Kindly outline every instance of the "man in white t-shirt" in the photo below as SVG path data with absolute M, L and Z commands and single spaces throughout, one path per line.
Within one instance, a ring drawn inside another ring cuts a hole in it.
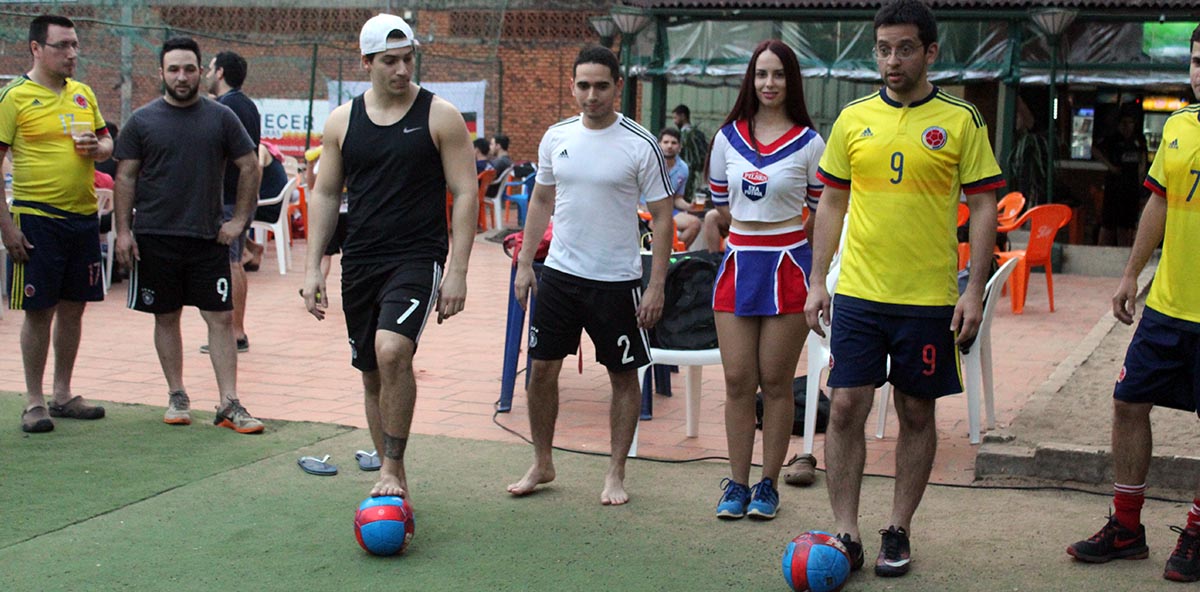
M 595 347 L 597 360 L 607 368 L 613 390 L 610 419 L 612 455 L 600 499 L 603 505 L 622 505 L 630 499 L 624 488 L 624 469 L 641 407 L 637 369 L 649 363 L 649 345 L 645 330 L 655 325 L 662 313 L 664 285 L 671 241 L 654 241 L 650 282 L 642 294 L 638 217 L 639 196 L 645 196 L 655 236 L 668 236 L 672 231 L 672 194 L 662 153 L 654 136 L 635 122 L 614 111 L 613 105 L 623 86 L 616 56 L 606 48 L 594 46 L 583 49 L 575 60 L 571 91 L 583 113 L 549 127 L 540 144 L 537 176 L 526 219 L 525 236 L 541 237 L 553 213 L 554 234 L 540 282 L 536 282 L 532 265 L 539 240 L 524 241 L 514 282 L 518 300 L 524 303 L 531 288 L 539 298 L 530 323 L 529 352 L 532 363 L 527 393 L 535 462 L 522 479 L 506 488 L 513 495 L 525 495 L 556 478 L 551 451 L 558 408 L 558 378 L 564 357 L 578 350 L 581 330 L 587 331 Z

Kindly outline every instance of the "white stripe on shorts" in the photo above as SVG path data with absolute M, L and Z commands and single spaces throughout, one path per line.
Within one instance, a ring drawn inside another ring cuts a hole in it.
M 442 272 L 441 266 L 435 262 L 433 272 L 433 279 L 432 286 L 426 312 L 420 328 L 413 343 L 418 343 L 430 316 L 436 312 L 436 307 L 438 298 L 440 291 L 440 284 Z
M 646 329 L 638 327 L 638 331 L 643 344 L 644 350 L 647 354 L 648 358 L 652 359 L 650 355 L 651 348 L 648 337 L 648 333 Z M 633 288 L 631 291 L 632 293 L 635 312 L 635 324 L 637 311 L 640 307 L 642 294 L 640 288 Z

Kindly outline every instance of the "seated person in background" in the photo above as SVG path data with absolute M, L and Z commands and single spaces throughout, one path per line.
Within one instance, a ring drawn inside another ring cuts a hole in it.
M 686 196 L 686 186 L 689 175 L 689 165 L 679 157 L 681 146 L 681 135 L 677 129 L 669 127 L 663 129 L 659 135 L 659 144 L 663 154 L 671 183 L 674 220 L 677 234 L 681 242 L 689 247 L 699 234 L 701 227 L 701 220 L 690 213 L 691 205 Z
M 474 148 L 475 162 L 477 175 L 486 170 L 494 168 L 492 164 L 488 159 L 488 155 L 490 150 L 490 142 L 484 138 L 479 138 L 473 141 Z
M 327 277 L 331 268 L 331 257 L 339 253 L 346 236 L 348 204 L 346 192 L 343 190 L 342 196 L 339 208 L 339 214 L 333 235 L 326 247 L 321 260 L 320 267 L 323 277 Z M 315 148 L 306 151 L 304 157 L 308 164 L 305 173 L 305 188 L 315 187 L 319 166 L 319 160 L 322 150 L 322 146 L 318 144 Z
M 277 197 L 287 184 L 288 180 L 283 164 L 283 156 L 276 146 L 264 140 L 260 142 L 258 149 L 258 158 L 262 172 L 259 195 L 259 201 Z M 264 247 L 247 237 L 245 251 L 243 257 L 243 264 L 247 271 L 256 271 L 260 266 Z M 270 206 L 258 207 L 252 220 L 271 223 L 278 220 L 284 201 Z
M 497 176 L 489 186 L 486 191 L 486 197 L 495 197 L 500 190 L 501 186 L 508 181 L 507 174 L 513 166 L 513 162 L 507 150 L 509 145 L 509 140 L 507 136 L 502 134 L 498 134 L 491 139 L 489 155 L 493 168 L 497 171 Z
M 712 209 L 705 214 L 702 225 L 702 232 L 704 237 L 707 250 L 711 253 L 722 253 L 724 249 L 723 244 L 724 239 L 728 237 L 730 224 L 730 217 L 728 214 L 724 215 L 717 209 Z
M 94 186 L 98 189 L 113 189 L 115 183 L 112 176 L 97 169 L 94 173 Z
M 501 134 L 496 134 L 491 141 L 489 155 L 493 167 L 498 171 L 504 171 L 513 166 L 513 162 L 508 152 L 509 142 L 508 136 Z
M 115 184 L 112 176 L 99 170 L 94 170 L 94 185 L 96 189 L 113 189 Z M 110 211 L 101 215 L 100 220 L 100 233 L 105 234 L 112 229 L 112 215 L 111 208 L 114 207 L 110 204 Z

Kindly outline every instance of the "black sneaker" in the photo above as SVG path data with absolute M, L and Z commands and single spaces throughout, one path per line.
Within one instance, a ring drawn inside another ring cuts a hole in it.
M 875 565 L 875 574 L 880 577 L 897 577 L 905 575 L 909 571 L 910 563 L 910 547 L 908 534 L 905 529 L 891 525 L 888 529 L 878 531 L 882 536 L 882 546 Z
M 1171 530 L 1180 534 L 1175 548 L 1168 560 L 1163 575 L 1165 579 L 1182 582 L 1193 582 L 1200 579 L 1200 529 L 1186 528 L 1181 528 L 1177 526 L 1170 526 Z
M 248 337 L 244 337 L 236 339 L 236 347 L 238 353 L 247 353 L 249 350 L 249 346 Z M 199 352 L 203 354 L 209 354 L 210 352 L 209 344 L 204 344 L 200 346 Z
M 853 541 L 851 537 L 848 533 L 843 533 L 836 536 L 845 547 L 849 555 L 851 571 L 858 571 L 863 567 L 864 559 L 863 547 L 861 543 Z
M 1067 553 L 1079 561 L 1090 563 L 1103 563 L 1116 559 L 1144 559 L 1148 557 L 1149 551 L 1146 542 L 1144 525 L 1139 525 L 1136 532 L 1121 526 L 1115 516 L 1110 516 L 1108 521 L 1102 529 L 1088 539 L 1074 543 L 1067 549 Z

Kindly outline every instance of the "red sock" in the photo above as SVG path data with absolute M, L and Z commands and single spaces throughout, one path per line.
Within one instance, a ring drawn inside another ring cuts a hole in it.
M 1140 523 L 1140 513 L 1144 503 L 1146 487 L 1144 483 L 1140 485 L 1125 485 L 1117 483 L 1114 486 L 1114 504 L 1115 510 L 1114 514 L 1119 524 L 1126 529 L 1136 531 Z M 1196 519 L 1200 522 L 1200 516 Z
M 1200 529 L 1200 498 L 1195 498 L 1187 517 L 1187 529 L 1192 530 Z

